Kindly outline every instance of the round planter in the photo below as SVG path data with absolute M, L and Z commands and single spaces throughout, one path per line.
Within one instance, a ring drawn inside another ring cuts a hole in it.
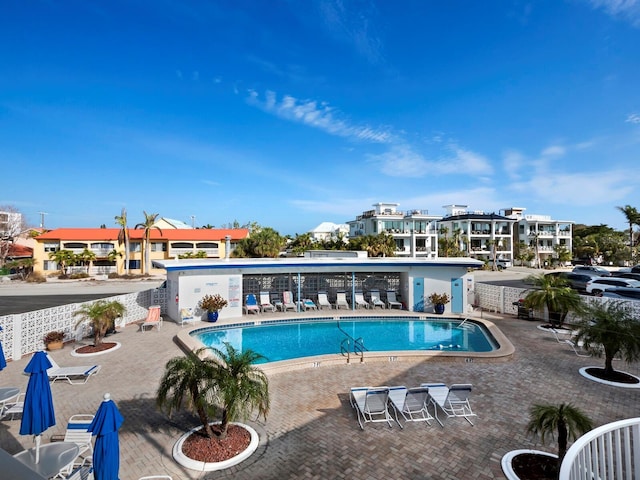
M 49 342 L 46 346 L 47 350 L 51 351 L 54 350 L 58 350 L 63 348 L 64 344 L 62 340 L 58 341 Z
M 230 422 L 230 425 L 238 425 L 245 429 L 250 433 L 251 439 L 248 448 L 234 457 L 221 462 L 203 462 L 191 459 L 185 456 L 182 452 L 182 447 L 187 438 L 194 432 L 200 430 L 202 426 L 196 427 L 180 437 L 173 448 L 172 454 L 175 461 L 186 468 L 199 471 L 213 471 L 222 470 L 237 465 L 251 456 L 259 446 L 259 437 L 256 431 L 251 427 L 243 423 Z M 211 425 L 219 424 L 221 422 L 212 422 Z
M 503 472 L 505 476 L 508 480 L 520 480 L 520 477 L 517 476 L 513 469 L 512 464 L 513 458 L 521 454 L 532 454 L 551 457 L 554 458 L 558 458 L 557 455 L 546 452 L 536 450 L 524 449 L 520 450 L 515 450 L 508 452 L 502 457 L 501 461 L 501 465 Z
M 583 367 L 579 369 L 579 373 L 584 377 L 592 381 L 606 385 L 630 389 L 640 389 L 640 382 L 632 384 L 628 383 L 622 383 L 605 380 L 589 374 L 588 371 L 591 368 L 601 368 L 592 366 L 590 367 Z M 640 379 L 636 376 L 626 372 L 621 372 L 633 377 Z
M 116 343 L 113 347 L 109 349 L 96 352 L 88 353 L 81 353 L 77 351 L 79 349 L 83 347 L 78 347 L 71 352 L 71 356 L 77 357 L 81 357 L 96 356 L 105 354 L 118 350 L 122 346 L 120 342 L 108 342 L 111 343 Z
M 443 314 L 445 310 L 445 305 L 443 304 L 435 304 L 434 307 L 434 312 L 437 314 Z
M 217 312 L 207 312 L 207 321 L 210 322 L 216 322 L 218 319 L 219 312 L 215 311 Z

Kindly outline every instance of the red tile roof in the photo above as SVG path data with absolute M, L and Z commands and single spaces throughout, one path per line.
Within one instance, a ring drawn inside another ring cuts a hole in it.
M 231 235 L 231 240 L 236 241 L 248 237 L 249 233 L 249 229 L 162 229 L 162 234 L 158 229 L 152 228 L 150 234 L 151 240 L 158 241 L 158 240 L 213 241 L 224 241 L 226 235 Z M 68 241 L 72 240 L 83 241 L 116 241 L 121 230 L 117 228 L 61 228 L 49 231 L 35 238 L 40 241 L 47 240 L 55 240 Z M 129 229 L 129 235 L 131 240 L 141 240 L 144 236 L 144 229 Z
M 17 244 L 11 244 L 9 247 L 7 256 L 11 258 L 28 258 L 33 256 L 33 250 L 32 248 Z

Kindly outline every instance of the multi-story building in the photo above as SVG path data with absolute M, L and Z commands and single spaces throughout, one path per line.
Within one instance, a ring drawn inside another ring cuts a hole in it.
M 517 207 L 506 208 L 504 215 L 517 221 L 517 232 L 515 238 L 517 242 L 522 242 L 534 250 L 536 254 L 537 258 L 534 262 L 539 262 L 540 266 L 553 257 L 558 247 L 563 247 L 570 252 L 572 252 L 572 229 L 573 221 L 563 220 L 554 220 L 548 215 L 524 215 L 525 208 Z
M 346 224 L 337 224 L 330 222 L 324 222 L 308 232 L 314 241 L 323 241 L 334 240 L 340 237 L 340 236 L 346 240 L 349 234 L 349 226 Z
M 348 221 L 350 238 L 366 235 L 376 235 L 382 233 L 387 233 L 393 236 L 396 244 L 395 256 L 437 258 L 438 254 L 437 227 L 436 225 L 441 216 L 429 214 L 427 210 L 414 210 L 400 211 L 396 208 L 400 205 L 396 203 L 376 203 L 373 210 L 365 211 L 354 220 Z
M 37 237 L 34 252 L 35 265 L 33 270 L 45 273 L 59 270 L 59 265 L 50 257 L 50 253 L 60 250 L 68 250 L 78 255 L 86 250 L 95 254 L 95 259 L 91 263 L 89 274 L 124 273 L 124 244 L 118 240 L 122 229 L 116 228 L 62 228 L 45 232 Z M 204 253 L 207 258 L 225 258 L 234 249 L 237 242 L 249 236 L 249 229 L 191 229 L 151 228 L 150 233 L 150 256 L 152 261 L 157 260 L 177 259 L 180 255 Z M 144 229 L 129 229 L 129 271 L 133 274 L 140 274 L 143 268 L 144 242 Z M 152 268 L 151 274 L 161 274 L 165 270 Z
M 513 260 L 513 225 L 517 220 L 493 213 L 486 213 L 482 211 L 467 211 L 467 205 L 447 205 L 443 207 L 447 213 L 438 223 L 439 233 L 441 237 L 455 238 L 459 243 L 458 248 L 470 257 L 491 262 L 494 258 L 509 261 Z

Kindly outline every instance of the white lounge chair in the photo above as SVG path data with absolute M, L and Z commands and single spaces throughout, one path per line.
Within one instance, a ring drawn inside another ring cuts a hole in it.
M 360 427 L 364 430 L 364 423 L 386 422 L 392 428 L 392 418 L 388 409 L 388 402 L 389 390 L 385 387 L 374 388 L 366 387 L 355 387 L 350 389 L 350 402 L 352 407 L 356 409 L 357 416 Z
M 140 325 L 140 330 L 145 331 L 147 328 L 152 329 L 155 325 L 159 331 L 161 327 L 163 320 L 160 314 L 161 312 L 161 307 L 158 305 L 148 307 L 147 317 L 144 322 Z
M 389 399 L 395 411 L 396 422 L 402 427 L 398 419 L 398 411 L 406 422 L 416 422 L 423 421 L 430 425 L 430 421 L 434 418 L 429 412 L 427 408 L 429 401 L 428 388 L 424 387 L 419 387 L 407 388 L 403 386 L 398 386 L 394 387 L 389 387 Z
M 387 308 L 391 309 L 395 307 L 399 308 L 397 309 L 402 309 L 402 303 L 398 301 L 397 300 L 396 296 L 396 292 L 392 290 L 388 290 L 386 291 L 387 299 Z
M 438 416 L 438 407 L 449 417 L 464 417 L 473 426 L 473 422 L 468 418 L 476 415 L 472 410 L 468 399 L 472 389 L 472 384 L 454 384 L 449 387 L 441 383 L 433 384 L 421 384 L 422 387 L 428 388 L 430 403 L 434 405 L 434 410 L 435 418 L 442 427 L 444 425 Z
M 260 295 L 260 308 L 262 312 L 268 310 L 272 312 L 276 312 L 276 306 L 272 303 L 271 302 L 270 298 L 270 294 L 269 292 L 261 291 L 259 295 Z
M 335 304 L 335 308 L 338 309 L 342 306 L 343 306 L 347 309 L 351 309 L 350 308 L 349 304 L 346 298 L 346 292 L 342 291 L 343 292 L 337 292 L 336 296 L 337 295 Z
M 194 323 L 197 319 L 192 308 L 182 308 L 180 311 L 180 319 L 181 327 L 183 327 L 185 323 Z
M 374 307 L 379 306 L 383 309 L 387 308 L 386 307 L 385 303 L 380 299 L 380 294 L 379 290 L 371 290 L 370 293 L 370 302 L 371 308 L 376 308 Z
M 7 403 L 4 408 L 0 408 L 0 419 L 4 419 L 10 415 L 11 416 L 10 420 L 14 419 L 16 415 L 20 415 L 23 413 L 25 392 L 21 392 L 15 399 Z
M 318 307 L 321 309 L 327 307 L 331 310 L 334 306 L 329 302 L 327 293 L 325 292 L 318 292 Z
M 297 311 L 297 307 L 295 301 L 294 303 L 293 295 L 291 291 L 283 291 L 282 296 L 282 304 L 281 308 L 283 312 L 285 312 L 289 309 L 291 309 L 295 311 Z
M 368 309 L 370 307 L 368 302 L 364 299 L 364 295 L 363 292 L 356 292 L 355 295 L 355 299 L 354 301 L 356 308 L 364 307 Z
M 244 309 L 246 314 L 248 314 L 252 312 L 256 314 L 259 314 L 261 310 L 259 306 L 258 305 L 257 300 L 254 294 L 247 294 L 245 300 L 245 304 Z
M 305 311 L 310 310 L 318 310 L 318 306 L 310 299 L 303 299 L 300 303 L 300 305 L 301 309 Z
M 592 354 L 583 349 L 583 342 L 575 342 L 575 341 L 571 339 L 567 339 L 566 338 L 565 343 L 569 345 L 577 356 L 582 357 L 590 357 L 593 355 Z
M 76 443 L 79 448 L 78 456 L 71 466 L 83 466 L 86 462 L 90 463 L 92 460 L 93 451 L 92 440 L 92 433 L 88 429 L 94 418 L 94 414 L 76 414 L 71 416 L 68 422 L 63 441 Z M 82 462 L 78 462 L 78 458 L 82 458 Z
M 55 362 L 51 356 L 47 352 L 47 356 L 52 365 L 52 367 L 47 370 L 48 377 L 53 382 L 60 380 L 65 380 L 72 384 L 85 384 L 90 377 L 98 373 L 101 369 L 101 365 L 83 366 L 61 367 Z

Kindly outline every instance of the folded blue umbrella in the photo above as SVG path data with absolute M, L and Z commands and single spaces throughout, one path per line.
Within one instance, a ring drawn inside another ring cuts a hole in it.
M 119 448 L 118 431 L 124 420 L 116 405 L 110 398 L 110 394 L 106 393 L 92 423 L 88 428 L 96 437 L 93 456 L 93 471 L 95 480 L 118 480 L 119 468 Z
M 2 343 L 0 340 L 0 370 L 3 370 L 6 366 L 6 361 L 2 347 Z M 0 326 L 0 332 L 4 331 L 3 330 L 2 326 Z
M 35 435 L 36 449 L 36 463 L 39 463 L 39 451 L 41 435 L 47 429 L 55 424 L 55 415 L 52 394 L 47 373 L 47 369 L 52 366 L 45 352 L 39 351 L 34 354 L 24 371 L 29 374 L 29 379 L 25 395 L 21 424 L 19 432 L 22 435 Z

